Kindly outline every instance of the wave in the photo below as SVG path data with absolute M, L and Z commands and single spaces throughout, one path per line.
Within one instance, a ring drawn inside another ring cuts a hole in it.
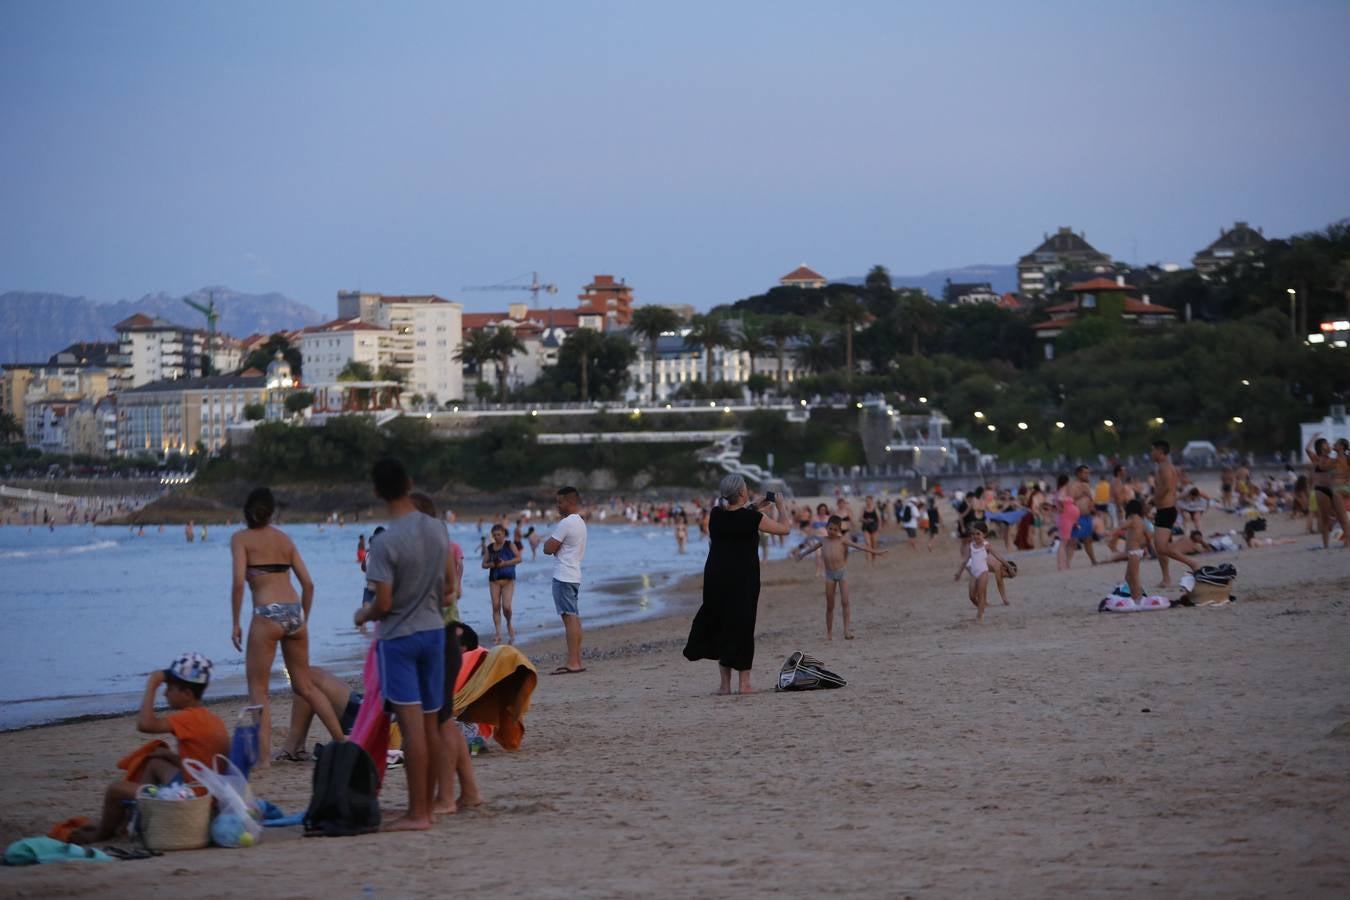
M 0 559 L 7 559 L 67 556 L 111 548 L 119 545 L 118 541 L 108 540 L 101 540 L 86 544 L 63 547 L 32 549 L 21 549 L 0 551 Z

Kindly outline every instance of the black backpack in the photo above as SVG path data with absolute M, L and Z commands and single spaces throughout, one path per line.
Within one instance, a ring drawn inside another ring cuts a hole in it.
M 312 797 L 304 818 L 305 836 L 343 836 L 377 832 L 381 819 L 378 798 L 377 772 L 369 754 L 360 746 L 351 741 L 324 745 L 315 766 Z

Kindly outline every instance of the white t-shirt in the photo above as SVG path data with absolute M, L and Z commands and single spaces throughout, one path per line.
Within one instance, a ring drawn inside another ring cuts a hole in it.
M 562 543 L 555 555 L 553 578 L 559 581 L 577 584 L 581 583 L 581 565 L 585 553 L 587 540 L 587 529 L 584 521 L 580 515 L 574 513 L 567 516 L 560 521 L 549 538 Z

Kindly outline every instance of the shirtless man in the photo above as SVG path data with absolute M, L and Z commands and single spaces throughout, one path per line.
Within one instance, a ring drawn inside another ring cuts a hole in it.
M 1089 483 L 1090 471 L 1089 466 L 1081 465 L 1075 471 L 1075 479 L 1069 483 L 1069 493 L 1078 510 L 1078 519 L 1072 530 L 1070 538 L 1081 540 L 1083 549 L 1094 566 L 1098 564 L 1093 545 L 1095 540 L 1094 529 L 1094 503 L 1092 487 Z
M 1170 459 L 1170 445 L 1168 441 L 1160 439 L 1152 442 L 1151 457 L 1157 467 L 1154 492 L 1155 504 L 1155 517 L 1154 544 L 1162 573 L 1163 580 L 1160 587 L 1171 587 L 1168 558 L 1174 559 L 1193 570 L 1198 569 L 1200 564 L 1171 545 L 1172 529 L 1178 514 L 1176 510 L 1178 474 Z

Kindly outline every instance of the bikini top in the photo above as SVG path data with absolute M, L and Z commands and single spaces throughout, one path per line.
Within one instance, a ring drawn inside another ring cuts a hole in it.
M 270 563 L 266 564 L 250 564 L 246 566 L 246 575 L 253 577 L 263 574 L 276 574 L 289 572 L 292 567 L 290 563 Z

